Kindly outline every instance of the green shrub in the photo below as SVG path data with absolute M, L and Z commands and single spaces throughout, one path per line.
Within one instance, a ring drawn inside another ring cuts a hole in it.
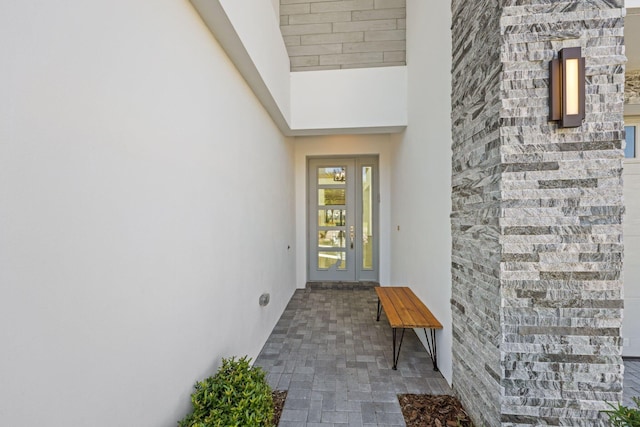
M 630 408 L 619 404 L 616 406 L 608 402 L 606 403 L 613 409 L 608 411 L 604 411 L 608 416 L 612 427 L 640 427 L 640 398 L 636 397 L 632 398 L 637 408 Z
M 265 372 L 259 367 L 250 367 L 250 358 L 246 356 L 237 360 L 233 357 L 229 359 L 222 359 L 222 365 L 215 375 L 195 384 L 195 390 L 191 397 L 193 411 L 178 423 L 179 427 L 223 427 L 231 426 L 252 427 L 271 426 L 274 409 L 271 389 L 266 380 Z

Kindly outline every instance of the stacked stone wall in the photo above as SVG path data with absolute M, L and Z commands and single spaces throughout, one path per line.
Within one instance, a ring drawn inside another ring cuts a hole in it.
M 526 2 L 507 1 L 501 19 L 503 73 L 502 77 L 501 150 L 503 169 L 501 180 L 502 210 L 500 224 L 501 259 L 503 397 L 501 422 L 509 424 L 590 425 L 605 424 L 601 410 L 608 408 L 604 401 L 620 401 L 622 388 L 621 342 L 620 333 L 623 303 L 621 274 L 622 266 L 622 166 L 624 58 L 623 41 L 623 8 L 610 2 L 548 2 L 541 0 Z M 581 128 L 559 129 L 548 121 L 548 64 L 562 47 L 580 46 L 586 61 L 586 118 Z
M 601 410 L 608 408 L 604 401 L 619 401 L 622 396 L 621 324 L 623 303 L 622 290 L 622 156 L 624 87 L 623 10 L 621 2 L 597 1 L 592 2 L 531 0 L 524 2 L 513 0 L 472 2 L 453 0 L 453 81 L 452 94 L 453 118 L 452 304 L 454 335 L 454 387 L 478 425 L 607 425 Z M 561 48 L 580 46 L 586 59 L 586 120 L 580 128 L 562 130 L 548 120 L 548 64 Z
M 468 412 L 474 416 L 477 425 L 497 425 L 500 418 L 500 278 L 499 273 L 500 253 L 499 230 L 500 198 L 500 77 L 502 70 L 500 58 L 499 8 L 496 1 L 486 0 L 471 2 L 464 0 L 454 0 L 452 4 L 453 54 L 452 120 L 453 140 L 452 215 L 452 258 L 453 376 L 454 388 L 464 402 Z
M 321 70 L 406 65 L 406 9 L 405 0 L 281 0 L 280 9 L 280 25 L 291 63 L 291 71 Z

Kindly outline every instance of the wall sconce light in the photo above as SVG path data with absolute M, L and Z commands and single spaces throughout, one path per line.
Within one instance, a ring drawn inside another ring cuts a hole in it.
M 581 48 L 579 47 L 561 49 L 558 55 L 558 59 L 553 59 L 550 63 L 549 105 L 550 109 L 550 121 L 559 121 L 559 126 L 564 128 L 581 126 L 585 116 L 585 59 L 581 55 Z

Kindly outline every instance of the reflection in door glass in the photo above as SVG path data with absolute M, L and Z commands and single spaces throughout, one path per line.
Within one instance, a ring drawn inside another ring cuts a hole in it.
M 346 189 L 318 189 L 318 205 L 322 206 L 339 205 L 346 205 Z
M 345 226 L 346 216 L 346 210 L 342 209 L 319 209 L 318 212 L 318 226 L 322 227 L 329 226 Z
M 322 167 L 318 169 L 318 185 L 345 185 L 346 181 L 346 167 Z
M 373 187 L 372 176 L 372 166 L 364 166 L 362 169 L 362 226 L 362 269 L 373 269 L 373 196 L 372 191 Z
M 324 230 L 318 232 L 318 246 L 322 248 L 346 248 L 345 234 L 343 230 Z
M 346 269 L 345 252 L 318 252 L 318 269 L 324 269 L 337 268 L 338 270 L 342 270 Z

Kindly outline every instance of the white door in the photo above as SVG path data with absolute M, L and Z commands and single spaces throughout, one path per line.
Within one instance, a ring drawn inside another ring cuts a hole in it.
M 308 165 L 308 214 L 309 234 L 308 261 L 310 281 L 378 281 L 377 210 L 377 158 L 369 157 L 360 158 L 344 158 L 310 159 Z

